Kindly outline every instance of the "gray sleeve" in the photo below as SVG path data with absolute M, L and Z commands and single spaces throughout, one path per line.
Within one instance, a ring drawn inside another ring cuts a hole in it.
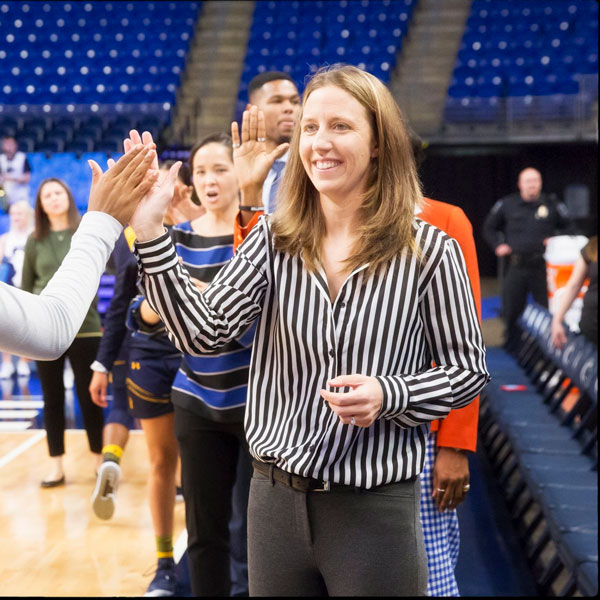
M 0 284 L 0 349 L 15 354 L 41 360 L 53 360 L 62 355 L 71 344 L 80 327 L 97 292 L 100 278 L 105 268 L 107 260 L 122 229 L 121 224 L 109 215 L 101 212 L 92 211 L 85 214 L 72 240 L 70 249 L 62 264 L 41 294 L 37 296 L 5 284 Z

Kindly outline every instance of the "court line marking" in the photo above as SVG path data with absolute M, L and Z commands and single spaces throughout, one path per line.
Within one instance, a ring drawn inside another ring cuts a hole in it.
M 35 410 L 27 410 L 23 409 L 19 410 L 5 409 L 0 409 L 0 420 L 7 419 L 33 419 L 39 415 L 39 411 Z
M 15 400 L 0 400 L 0 408 L 13 409 L 21 409 L 43 408 L 44 404 L 42 400 L 25 400 L 21 401 Z
M 24 431 L 31 428 L 31 421 L 4 421 L 0 423 L 0 433 L 5 434 L 15 433 Z
M 41 430 L 29 438 L 0 459 L 0 469 L 9 463 L 21 454 L 36 444 L 46 436 L 46 430 Z

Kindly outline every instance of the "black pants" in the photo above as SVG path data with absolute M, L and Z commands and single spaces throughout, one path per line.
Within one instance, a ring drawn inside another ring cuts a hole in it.
M 183 494 L 185 503 L 186 523 L 188 538 L 188 563 L 192 592 L 196 596 L 229 596 L 231 590 L 230 553 L 246 555 L 245 540 L 235 539 L 236 551 L 232 553 L 234 540 L 230 540 L 229 523 L 232 513 L 233 487 L 237 478 L 245 488 L 240 495 L 247 502 L 251 469 L 251 464 L 242 423 L 229 424 L 210 421 L 175 405 L 175 431 L 180 450 Z M 241 507 L 238 512 L 246 515 L 246 507 Z M 245 535 L 246 524 L 244 519 L 243 531 Z
M 248 512 L 248 548 L 250 596 L 425 596 L 427 587 L 427 561 L 422 527 L 419 514 L 420 500 L 420 481 L 416 480 L 379 486 L 370 490 L 341 490 L 301 492 L 278 483 L 255 471 L 252 479 Z
M 44 401 L 44 420 L 50 456 L 59 456 L 64 454 L 65 408 L 65 390 L 63 380 L 63 374 L 65 358 L 69 358 L 73 371 L 76 390 L 90 449 L 93 453 L 102 453 L 102 434 L 104 422 L 103 409 L 92 402 L 88 388 L 93 374 L 90 368 L 91 363 L 95 360 L 101 337 L 87 337 L 85 338 L 76 338 L 64 354 L 58 359 L 51 361 L 36 361 L 37 369 L 40 380 Z
M 504 280 L 502 295 L 502 308 L 505 325 L 505 341 L 515 332 L 517 320 L 526 306 L 528 293 L 532 294 L 534 301 L 544 307 L 548 308 L 546 265 L 543 258 L 520 264 L 514 264 L 514 257 L 511 257 L 511 262 Z

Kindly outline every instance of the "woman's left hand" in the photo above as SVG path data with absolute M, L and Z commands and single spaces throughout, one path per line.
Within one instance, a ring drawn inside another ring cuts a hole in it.
M 463 502 L 469 489 L 469 468 L 467 455 L 462 451 L 458 451 L 454 448 L 446 447 L 439 447 L 433 470 L 433 489 L 432 496 L 434 499 L 437 507 L 440 512 L 455 509 L 459 504 Z
M 321 390 L 321 395 L 329 404 L 331 408 L 338 416 L 342 424 L 369 427 L 375 420 L 381 409 L 383 400 L 383 389 L 375 377 L 353 374 L 339 376 L 329 381 L 328 385 L 335 388 L 340 387 L 347 387 L 351 388 L 349 392 L 332 392 L 325 390 Z

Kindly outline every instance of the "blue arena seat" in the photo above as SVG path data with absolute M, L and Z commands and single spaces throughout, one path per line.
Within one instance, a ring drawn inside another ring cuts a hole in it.
M 570 335 L 565 347 L 559 351 L 551 343 L 551 317 L 545 309 L 530 304 L 518 322 L 522 331 L 510 340 L 504 349 L 488 347 L 488 366 L 493 378 L 482 397 L 480 426 L 481 438 L 498 479 L 498 484 L 521 536 L 531 566 L 537 574 L 542 595 L 548 593 L 564 573 L 559 595 L 596 595 L 598 584 L 593 578 L 597 571 L 597 350 L 581 336 Z M 569 393 L 576 393 L 575 401 L 563 402 Z M 512 392 L 515 385 L 525 386 L 525 391 Z
M 541 117 L 547 120 L 576 118 L 576 110 L 567 111 L 566 103 L 575 104 L 574 96 L 580 94 L 579 78 L 597 76 L 598 30 L 598 4 L 591 0 L 583 0 L 577 3 L 558 0 L 525 0 L 513 6 L 499 0 L 475 0 L 472 5 L 456 60 L 454 73 L 448 91 L 446 119 L 450 121 L 466 121 L 466 116 L 477 121 L 478 117 L 471 109 L 471 103 L 464 103 L 463 114 L 455 99 L 460 98 L 486 97 L 515 98 L 514 102 L 507 103 L 514 111 L 506 117 L 522 121 L 540 117 L 531 113 L 529 102 L 521 99 L 530 96 L 542 98 L 554 95 L 563 95 L 554 101 L 542 100 Z M 470 77 L 478 81 L 483 77 L 489 79 L 489 70 L 502 80 L 495 91 L 490 85 L 464 86 L 466 77 Z M 597 97 L 597 84 L 590 86 L 592 101 Z
M 148 75 L 144 60 L 150 56 L 167 60 L 169 68 L 183 69 L 187 50 L 202 3 L 178 1 L 157 3 L 145 1 L 127 2 L 30 2 L 26 17 L 20 10 L 23 4 L 13 0 L 2 2 L 2 25 L 0 37 L 3 41 L 0 57 L 0 73 L 3 83 L 0 87 L 0 102 L 10 105 L 22 104 L 33 105 L 47 103 L 49 94 L 55 97 L 51 102 L 84 104 L 137 101 L 133 96 L 115 94 L 115 83 L 102 80 L 101 76 L 119 70 L 123 61 L 128 57 L 139 67 L 142 75 Z M 170 83 L 175 86 L 167 96 L 154 86 L 144 92 L 144 102 L 159 103 L 172 98 L 179 81 L 176 76 Z M 120 83 L 124 83 L 131 74 L 127 71 L 121 74 Z
M 246 91 L 249 80 L 258 73 L 268 70 L 280 70 L 290 73 L 302 91 L 306 76 L 325 63 L 345 62 L 368 70 L 387 83 L 396 62 L 396 56 L 402 47 L 402 38 L 406 35 L 416 0 L 370 0 L 331 2 L 301 0 L 289 2 L 256 2 L 238 95 L 237 112 L 239 116 L 247 100 Z M 297 36 L 299 27 L 303 35 Z

